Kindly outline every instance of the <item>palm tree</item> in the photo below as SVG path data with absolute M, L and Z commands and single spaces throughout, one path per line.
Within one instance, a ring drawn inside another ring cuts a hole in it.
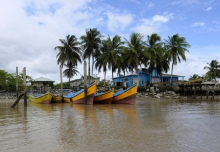
M 65 75 L 68 79 L 69 77 L 69 86 L 70 84 L 70 80 L 75 74 L 76 76 L 78 72 L 79 73 L 76 69 L 76 66 L 70 61 L 68 61 L 67 64 L 63 64 L 67 67 L 67 69 L 63 71 L 64 77 Z
M 102 36 L 99 31 L 95 28 L 91 29 L 90 27 L 90 29 L 86 29 L 86 35 L 84 35 L 80 37 L 81 41 L 81 47 L 83 50 L 83 57 L 84 59 L 88 58 L 89 62 L 88 61 L 89 66 L 88 71 L 90 77 L 90 58 L 92 55 L 92 59 L 94 63 L 94 58 L 93 54 L 94 55 L 99 51 L 99 47 L 101 42 L 101 38 Z M 93 73 L 93 62 L 92 64 L 92 75 Z
M 168 40 L 165 39 L 165 47 L 168 52 L 168 58 L 171 63 L 172 61 L 171 75 L 170 82 L 171 84 L 172 79 L 173 67 L 175 64 L 176 66 L 178 62 L 181 62 L 181 59 L 185 61 L 186 61 L 185 51 L 190 52 L 186 49 L 191 46 L 187 43 L 185 38 L 183 37 L 181 37 L 177 34 L 176 34 L 171 37 L 168 36 Z
M 190 76 L 189 80 L 195 80 L 201 78 L 198 74 L 192 74 L 194 75 Z
M 146 46 L 145 50 L 147 58 L 149 59 L 148 64 L 149 68 L 148 66 L 149 73 L 152 73 L 153 69 L 157 68 L 156 69 L 158 74 L 162 75 L 162 72 L 167 72 L 169 69 L 169 63 L 166 57 L 166 50 L 162 47 L 162 43 L 160 42 L 161 38 L 156 34 L 155 33 L 150 36 L 148 35 L 147 37 Z
M 209 63 L 206 64 L 209 66 L 205 66 L 204 69 L 208 69 L 208 73 L 207 71 L 206 75 L 208 79 L 209 80 L 213 80 L 213 78 L 216 82 L 216 78 L 220 76 L 220 66 L 218 61 L 214 60 L 213 60 Z
M 55 51 L 56 50 L 58 49 L 59 51 L 56 57 L 57 57 L 57 63 L 61 65 L 62 68 L 64 64 L 68 61 L 69 61 L 76 66 L 77 66 L 77 62 L 82 62 L 81 57 L 81 50 L 79 46 L 80 43 L 78 42 L 76 37 L 73 35 L 67 35 L 66 37 L 66 41 L 65 39 L 59 39 L 60 43 L 61 41 L 62 46 L 59 46 L 55 47 Z
M 141 65 L 146 63 L 146 58 L 142 58 L 147 55 L 144 54 L 144 43 L 142 39 L 144 37 L 139 33 L 133 33 L 130 35 L 130 39 L 128 41 L 125 37 L 125 41 L 127 45 L 128 46 L 123 49 L 122 63 L 126 61 L 128 68 L 130 72 L 133 72 L 134 69 L 138 69 L 136 68 Z
M 118 67 L 118 63 L 120 59 L 120 54 L 124 43 L 125 42 L 121 41 L 121 37 L 117 35 L 115 36 L 111 39 L 109 35 L 106 41 L 105 39 L 103 42 L 104 44 L 102 48 L 102 49 L 106 50 L 101 55 L 99 60 L 101 60 L 103 64 L 103 65 L 107 65 L 108 69 L 111 69 L 112 73 L 112 81 L 113 79 L 113 73 L 116 69 Z

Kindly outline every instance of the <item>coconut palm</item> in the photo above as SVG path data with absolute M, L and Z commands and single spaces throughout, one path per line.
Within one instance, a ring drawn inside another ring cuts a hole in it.
M 81 50 L 79 46 L 80 43 L 78 42 L 76 37 L 73 35 L 67 35 L 66 37 L 66 41 L 65 39 L 59 39 L 60 43 L 61 41 L 62 46 L 59 46 L 55 47 L 55 51 L 56 50 L 58 49 L 59 51 L 56 57 L 57 57 L 57 63 L 61 65 L 62 68 L 64 64 L 68 61 L 69 61 L 76 66 L 77 66 L 77 62 L 82 62 L 81 57 Z
M 133 72 L 133 69 L 137 69 L 142 63 L 144 64 L 146 63 L 145 58 L 142 57 L 146 56 L 144 54 L 144 47 L 143 36 L 139 33 L 132 33 L 130 36 L 129 40 L 128 41 L 125 37 L 125 41 L 127 45 L 123 50 L 122 62 L 126 62 L 128 67 L 130 67 L 129 70 L 131 72 Z
M 65 76 L 69 79 L 69 83 L 70 85 L 70 80 L 75 74 L 76 76 L 78 72 L 79 73 L 77 70 L 75 65 L 70 61 L 68 61 L 67 64 L 65 64 L 63 65 L 67 67 L 67 69 L 63 71 L 64 76 Z
M 156 69 L 158 74 L 162 75 L 162 72 L 167 72 L 169 69 L 169 63 L 166 57 L 166 50 L 162 47 L 162 43 L 160 42 L 161 38 L 156 34 L 155 33 L 149 36 L 148 34 L 147 38 L 145 51 L 148 59 L 149 59 L 147 65 L 148 63 L 148 69 L 151 74 L 154 68 L 155 69 Z
M 95 68 L 99 71 L 97 72 L 101 72 L 102 69 L 104 73 L 104 81 L 103 79 L 104 83 L 104 87 L 105 86 L 106 78 L 107 66 L 107 62 L 102 62 L 104 61 L 100 58 L 101 54 L 105 53 L 107 50 L 107 46 L 106 46 L 107 44 L 104 39 L 101 43 L 101 47 L 99 52 L 97 52 L 96 57 L 97 55 L 95 62 Z
M 189 80 L 195 80 L 201 78 L 198 74 L 192 74 L 194 75 L 190 76 Z
M 88 58 L 89 62 L 88 61 L 89 66 L 88 71 L 90 77 L 90 58 L 92 55 L 92 59 L 94 63 L 94 57 L 93 55 L 97 54 L 97 51 L 99 51 L 99 47 L 101 42 L 101 38 L 102 36 L 99 31 L 95 28 L 91 29 L 90 27 L 90 29 L 86 29 L 86 35 L 84 35 L 80 37 L 81 41 L 81 47 L 83 51 L 83 57 L 84 59 Z M 92 75 L 93 73 L 93 62 L 92 64 Z
M 170 84 L 172 80 L 173 68 L 174 65 L 177 65 L 178 62 L 181 62 L 181 59 L 185 61 L 186 61 L 185 51 L 186 52 L 190 52 L 186 49 L 189 47 L 190 47 L 190 46 L 184 37 L 181 37 L 177 34 L 176 34 L 171 37 L 168 36 L 168 40 L 165 39 L 165 47 L 168 52 L 168 58 L 171 63 L 172 61 L 171 73 Z
M 206 64 L 209 66 L 205 66 L 204 69 L 208 69 L 208 73 L 207 71 L 206 76 L 208 79 L 209 81 L 210 79 L 210 81 L 214 79 L 216 82 L 216 78 L 220 77 L 220 65 L 218 61 L 214 60 L 213 60 L 209 63 Z
M 103 63 L 103 65 L 107 65 L 108 69 L 111 69 L 112 73 L 112 81 L 113 79 L 113 73 L 116 69 L 118 67 L 118 63 L 120 59 L 120 55 L 124 42 L 122 41 L 120 36 L 117 35 L 115 36 L 111 39 L 110 36 L 105 40 L 102 42 L 104 43 L 103 48 L 105 50 L 103 54 L 101 54 L 100 59 Z

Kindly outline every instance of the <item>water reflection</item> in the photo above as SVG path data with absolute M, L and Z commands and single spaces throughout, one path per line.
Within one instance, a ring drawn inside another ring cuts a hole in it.
M 13 109 L 9 108 L 13 102 L 7 101 L 0 101 L 0 146 L 2 151 L 30 151 L 218 151 L 220 148 L 219 144 L 220 140 L 219 128 L 220 124 L 220 101 L 188 100 L 165 100 L 145 98 L 138 98 L 136 105 L 86 105 L 66 103 L 61 103 L 45 105 L 29 103 L 27 108 L 24 108 L 22 101 L 18 106 Z

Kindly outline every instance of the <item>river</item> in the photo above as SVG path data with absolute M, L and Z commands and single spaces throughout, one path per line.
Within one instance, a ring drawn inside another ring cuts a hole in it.
M 89 105 L 69 104 L 67 103 L 43 105 L 28 102 L 28 107 L 24 108 L 22 99 L 14 109 L 10 108 L 15 99 L 6 100 L 0 99 L 0 151 L 3 152 L 33 152 L 48 151 L 58 152 L 63 151 L 86 152 L 110 152 L 114 151 L 121 152 L 183 152 L 218 152 L 220 148 L 220 101 L 199 99 L 193 100 L 166 99 L 146 98 L 137 98 L 136 105 Z

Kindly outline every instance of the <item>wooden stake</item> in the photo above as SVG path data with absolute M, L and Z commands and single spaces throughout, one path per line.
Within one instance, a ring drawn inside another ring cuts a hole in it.
M 87 104 L 87 68 L 86 61 L 84 61 L 84 101 L 85 99 L 84 104 Z
M 22 97 L 23 96 L 27 93 L 28 89 L 28 87 L 26 87 L 24 91 L 23 90 L 22 94 L 19 95 L 19 96 L 11 107 L 12 108 L 14 108 L 19 101 Z

